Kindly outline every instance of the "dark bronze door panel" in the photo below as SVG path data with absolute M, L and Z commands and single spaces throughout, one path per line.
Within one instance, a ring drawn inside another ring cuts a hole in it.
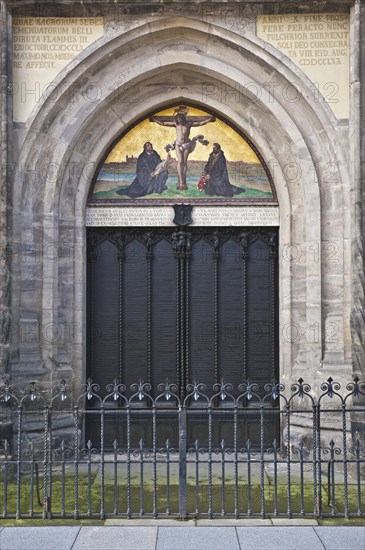
M 164 228 L 88 229 L 88 288 L 87 375 L 103 389 L 115 379 L 127 386 L 127 396 L 131 395 L 129 387 L 140 379 L 152 385 L 153 391 L 166 379 L 177 384 L 179 397 L 184 400 L 187 384 L 197 380 L 210 388 L 222 379 L 234 385 L 233 395 L 238 396 L 238 386 L 244 379 L 256 382 L 262 387 L 278 377 L 277 228 Z M 242 422 L 240 437 L 244 443 L 249 436 L 252 442 L 259 439 L 259 417 L 253 412 L 249 422 Z M 200 422 L 199 415 L 191 412 L 188 433 L 189 444 L 204 432 L 204 423 Z M 105 430 L 108 446 L 123 427 L 118 422 L 117 412 L 111 415 Z M 97 437 L 99 428 L 90 421 L 86 437 Z M 222 419 L 216 435 L 218 440 L 228 431 Z M 141 430 L 144 440 L 149 441 L 148 429 L 143 430 L 143 415 L 141 411 Z M 166 433 L 170 433 L 167 416 Z

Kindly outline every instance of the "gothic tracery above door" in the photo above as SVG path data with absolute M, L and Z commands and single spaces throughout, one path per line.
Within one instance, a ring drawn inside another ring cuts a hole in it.
M 259 152 L 250 139 L 239 133 L 227 123 L 203 110 L 183 105 L 176 105 L 146 118 L 127 131 L 114 145 L 103 162 L 93 184 L 89 199 L 89 205 L 108 204 L 166 204 L 179 202 L 200 203 L 276 203 L 276 194 L 270 173 Z

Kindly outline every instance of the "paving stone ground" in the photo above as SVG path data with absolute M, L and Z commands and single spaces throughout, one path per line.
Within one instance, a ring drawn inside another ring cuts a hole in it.
M 286 525 L 275 525 L 269 520 L 259 520 L 255 521 L 235 520 L 223 523 L 193 522 L 179 523 L 171 521 L 169 526 L 167 521 L 162 524 L 155 520 L 125 524 L 123 521 L 111 520 L 100 526 L 70 526 L 0 527 L 0 550 L 7 550 L 132 550 L 303 550 L 361 550 L 365 548 L 365 527 L 331 526 L 319 526 L 314 524 L 314 520 L 288 520 Z

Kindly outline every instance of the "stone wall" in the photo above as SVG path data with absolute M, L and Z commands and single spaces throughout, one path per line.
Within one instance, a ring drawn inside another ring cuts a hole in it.
M 0 105 L 0 161 L 1 165 L 0 176 L 0 247 L 1 251 L 0 260 L 0 377 L 7 376 L 10 367 L 9 346 L 11 321 L 10 280 L 10 274 L 9 257 L 6 250 L 8 240 L 11 240 L 11 221 L 12 203 L 10 190 L 11 186 L 8 167 L 12 159 L 12 132 L 10 116 L 11 100 L 8 96 L 8 89 L 11 78 L 9 51 L 10 41 L 9 35 L 10 31 L 10 22 L 5 3 L 1 1 L 0 8 Z
M 364 56 L 364 16 L 360 2 L 308 2 L 201 2 L 139 3 L 9 2 L 1 2 L 1 94 L 5 100 L 1 111 L 2 161 L 0 238 L 2 249 L 1 266 L 1 378 L 10 373 L 13 381 L 39 380 L 48 388 L 62 378 L 72 381 L 78 392 L 85 376 L 85 313 L 86 309 L 85 206 L 92 178 L 106 151 L 125 128 L 156 110 L 179 100 L 208 107 L 248 135 L 261 152 L 274 177 L 280 209 L 280 370 L 282 382 L 289 384 L 302 375 L 315 389 L 330 375 L 345 385 L 355 373 L 364 375 L 364 276 L 363 237 L 364 159 L 358 160 L 363 153 L 359 101 L 364 101 L 362 63 Z M 337 119 L 330 105 L 319 97 L 307 76 L 282 52 L 256 36 L 256 15 L 288 13 L 312 13 L 315 8 L 316 13 L 350 13 L 350 119 Z M 27 121 L 14 123 L 9 115 L 12 108 L 11 17 L 104 17 L 104 34 L 62 69 L 54 80 L 51 92 L 39 97 Z

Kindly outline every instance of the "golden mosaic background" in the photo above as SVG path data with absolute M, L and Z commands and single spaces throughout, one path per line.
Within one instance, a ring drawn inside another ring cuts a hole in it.
M 209 142 L 209 146 L 203 146 L 198 143 L 194 152 L 188 158 L 192 160 L 196 160 L 207 161 L 209 154 L 212 149 L 212 144 L 215 142 L 219 143 L 228 161 L 238 162 L 243 161 L 250 163 L 260 163 L 259 159 L 252 149 L 243 138 L 228 125 L 221 120 L 217 119 L 214 123 L 209 123 L 200 127 L 191 128 L 190 137 L 191 138 L 202 133 Z M 143 145 L 146 141 L 150 141 L 156 151 L 160 154 L 161 158 L 166 158 L 165 145 L 172 142 L 176 139 L 176 133 L 175 128 L 159 126 L 158 123 L 150 122 L 148 118 L 138 124 L 125 135 L 117 144 L 110 153 L 105 161 L 106 164 L 113 162 L 124 162 L 127 155 L 136 157 L 143 151 Z M 186 116 L 209 116 L 211 114 L 196 108 L 190 107 Z M 175 110 L 171 107 L 155 114 L 157 116 L 172 116 Z

